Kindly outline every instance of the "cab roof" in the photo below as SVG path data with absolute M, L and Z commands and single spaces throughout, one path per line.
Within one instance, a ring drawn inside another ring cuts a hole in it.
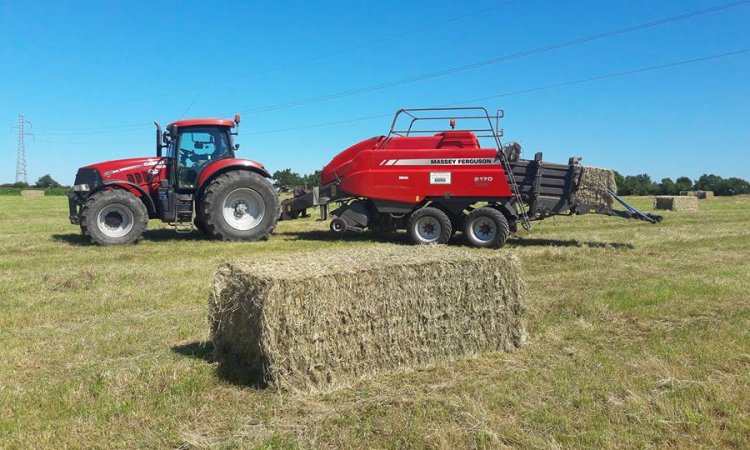
M 236 123 L 232 120 L 228 119 L 202 118 L 196 119 L 189 119 L 181 120 L 173 122 L 168 125 L 169 127 L 173 127 L 200 126 L 223 126 L 234 127 Z

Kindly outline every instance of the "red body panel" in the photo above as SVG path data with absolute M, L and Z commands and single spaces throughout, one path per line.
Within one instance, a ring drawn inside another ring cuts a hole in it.
M 382 137 L 365 140 L 341 152 L 323 169 L 322 180 L 323 184 L 339 179 L 340 189 L 353 196 L 418 205 L 426 197 L 490 197 L 511 198 L 512 193 L 495 148 L 480 148 L 474 133 L 463 131 L 448 132 L 426 137 L 393 137 L 389 139 Z

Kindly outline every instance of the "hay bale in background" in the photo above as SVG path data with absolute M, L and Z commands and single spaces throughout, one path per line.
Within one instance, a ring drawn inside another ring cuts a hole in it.
M 655 199 L 654 208 L 660 210 L 689 211 L 698 212 L 698 198 L 694 196 L 657 196 Z
M 680 196 L 692 196 L 701 199 L 710 199 L 714 198 L 714 192 L 712 191 L 680 191 Z
M 361 376 L 395 369 L 420 367 L 453 360 L 461 356 L 501 350 L 508 351 L 520 345 L 526 336 L 523 322 L 525 287 L 518 258 L 504 251 L 486 251 L 439 246 L 421 246 L 409 247 L 388 245 L 313 252 L 262 261 L 242 261 L 222 265 L 217 272 L 209 302 L 209 319 L 216 358 L 222 368 L 274 386 L 293 389 L 330 388 Z
M 576 193 L 578 203 L 595 206 L 606 206 L 611 208 L 613 204 L 613 200 L 606 190 L 610 189 L 616 193 L 617 187 L 613 170 L 584 166 L 581 167 L 582 173 L 578 190 Z
M 45 195 L 45 194 L 44 190 L 21 190 L 19 195 L 26 197 L 40 197 Z

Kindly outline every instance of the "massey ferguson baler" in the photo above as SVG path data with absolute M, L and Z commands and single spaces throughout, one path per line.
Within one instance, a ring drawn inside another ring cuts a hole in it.
M 605 203 L 586 203 L 577 196 L 585 169 L 580 164 L 580 158 L 571 158 L 566 165 L 543 162 L 541 152 L 532 160 L 520 159 L 520 144 L 501 145 L 498 123 L 503 113 L 490 115 L 484 107 L 442 108 L 404 109 L 397 111 L 387 136 L 377 136 L 355 144 L 335 156 L 322 170 L 321 185 L 283 202 L 281 221 L 307 216 L 307 208 L 320 206 L 322 221 L 329 217 L 329 205 L 336 201 L 340 206 L 331 212 L 330 228 L 334 233 L 406 229 L 415 244 L 447 243 L 456 231 L 462 231 L 471 244 L 480 247 L 501 247 L 520 224 L 529 231 L 531 222 L 555 215 L 569 215 L 593 212 L 657 223 L 662 217 L 641 213 L 626 203 L 605 185 L 603 195 L 624 204 L 626 211 L 615 210 Z M 449 129 L 424 129 L 421 124 L 449 123 Z M 456 131 L 457 121 L 477 125 Z M 488 140 L 491 146 L 481 147 L 480 138 Z

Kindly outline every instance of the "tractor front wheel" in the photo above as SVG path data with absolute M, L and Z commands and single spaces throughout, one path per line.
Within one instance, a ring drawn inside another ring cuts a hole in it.
M 407 225 L 407 229 L 413 242 L 417 244 L 444 244 L 448 242 L 452 235 L 452 225 L 450 219 L 445 212 L 433 207 L 426 207 L 413 212 L 409 218 Z
M 88 237 L 95 244 L 106 245 L 131 244 L 140 239 L 148 224 L 148 212 L 143 202 L 130 192 L 118 189 L 99 191 L 90 196 L 81 209 L 80 218 L 80 224 L 83 235 Z
M 280 215 L 280 206 L 277 193 L 269 181 L 257 173 L 246 171 L 233 171 L 219 176 L 207 187 L 199 207 L 204 227 L 209 234 L 225 240 L 235 241 L 242 240 L 253 241 L 267 239 L 275 227 Z

